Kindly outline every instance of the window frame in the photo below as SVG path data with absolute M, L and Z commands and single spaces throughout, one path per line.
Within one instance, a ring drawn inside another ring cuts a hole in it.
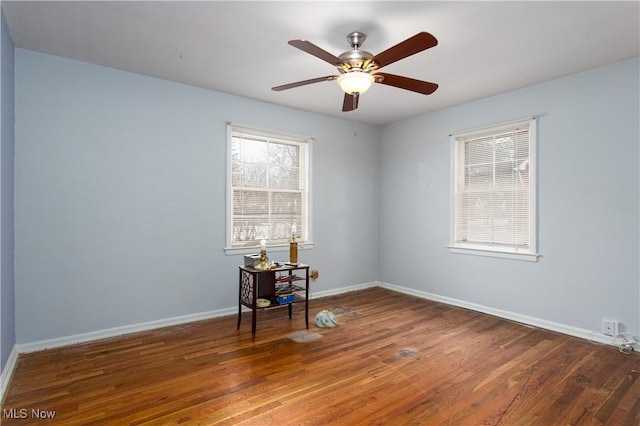
M 450 253 L 493 257 L 534 262 L 538 262 L 537 243 L 537 122 L 536 117 L 527 117 L 522 119 L 471 129 L 450 134 L 450 235 L 448 248 Z M 458 185 L 457 179 L 459 175 L 458 152 L 459 140 L 464 139 L 474 139 L 496 135 L 514 130 L 525 126 L 529 126 L 529 225 L 528 229 L 529 237 L 529 250 L 497 245 L 464 242 L 456 242 L 457 191 Z
M 306 162 L 305 166 L 306 172 L 304 179 L 305 183 L 306 203 L 304 210 L 306 214 L 306 224 L 298 224 L 298 230 L 303 229 L 305 235 L 299 235 L 299 248 L 304 249 L 312 248 L 314 244 L 312 240 L 312 211 L 311 207 L 312 193 L 312 184 L 311 180 L 312 174 L 311 165 L 313 138 L 307 136 L 295 135 L 281 132 L 262 129 L 230 122 L 227 125 L 226 192 L 226 213 L 225 226 L 226 230 L 224 250 L 226 254 L 243 254 L 256 253 L 259 249 L 259 241 L 253 246 L 232 246 L 233 220 L 233 192 L 232 148 L 234 135 L 241 133 L 261 139 L 272 139 L 276 142 L 281 142 L 302 145 L 306 145 Z M 268 251 L 285 251 L 289 249 L 289 243 L 275 244 L 267 241 Z

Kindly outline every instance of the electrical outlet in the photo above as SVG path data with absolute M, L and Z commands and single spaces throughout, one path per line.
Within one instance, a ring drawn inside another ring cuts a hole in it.
M 605 335 L 615 337 L 618 333 L 618 321 L 609 319 L 605 319 L 603 320 L 602 329 L 602 333 Z

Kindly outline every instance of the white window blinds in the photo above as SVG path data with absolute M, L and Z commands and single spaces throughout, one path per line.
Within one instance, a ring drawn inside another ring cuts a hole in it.
M 271 245 L 288 243 L 294 231 L 299 242 L 305 242 L 308 234 L 308 138 L 299 137 L 263 131 L 230 124 L 229 190 L 231 195 L 229 213 L 228 248 L 255 247 L 263 238 Z
M 534 176 L 532 157 L 534 153 L 532 142 L 534 119 L 505 124 L 451 136 L 454 147 L 454 226 L 452 243 L 454 247 L 521 253 L 533 253 L 535 233 L 532 221 L 536 218 L 532 211 L 535 207 L 532 189 L 532 180 Z

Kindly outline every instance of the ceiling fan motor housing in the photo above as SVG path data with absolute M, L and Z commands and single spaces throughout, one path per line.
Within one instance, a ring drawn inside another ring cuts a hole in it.
M 371 59 L 374 55 L 367 51 L 359 49 L 366 38 L 366 34 L 359 32 L 352 32 L 346 37 L 352 48 L 352 50 L 346 51 L 339 55 L 339 57 L 344 63 L 338 66 L 337 65 L 338 70 L 343 73 L 345 72 L 360 71 L 368 72 L 376 68 L 375 63 Z
M 372 68 L 373 62 L 366 63 L 374 56 L 370 52 L 362 50 L 353 50 L 342 53 L 339 57 L 342 61 L 343 59 L 343 64 L 337 67 L 339 71 L 343 72 L 360 71 L 370 71 Z

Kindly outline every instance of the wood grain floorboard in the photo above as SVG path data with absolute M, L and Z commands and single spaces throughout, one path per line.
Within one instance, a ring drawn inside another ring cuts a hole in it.
M 378 288 L 374 288 L 310 301 L 310 318 L 324 308 L 337 314 L 339 325 L 334 329 L 304 328 L 303 306 L 296 304 L 292 321 L 284 308 L 260 311 L 255 342 L 251 337 L 250 315 L 246 313 L 240 330 L 236 330 L 236 316 L 218 318 L 87 343 L 20 355 L 2 405 L 2 425 L 58 424 L 73 425 L 493 425 L 640 425 L 640 355 L 620 353 L 617 349 L 460 308 L 450 306 Z M 35 417 L 39 413 L 55 413 L 55 418 L 45 420 Z M 292 337 L 301 336 L 320 338 L 297 341 Z

